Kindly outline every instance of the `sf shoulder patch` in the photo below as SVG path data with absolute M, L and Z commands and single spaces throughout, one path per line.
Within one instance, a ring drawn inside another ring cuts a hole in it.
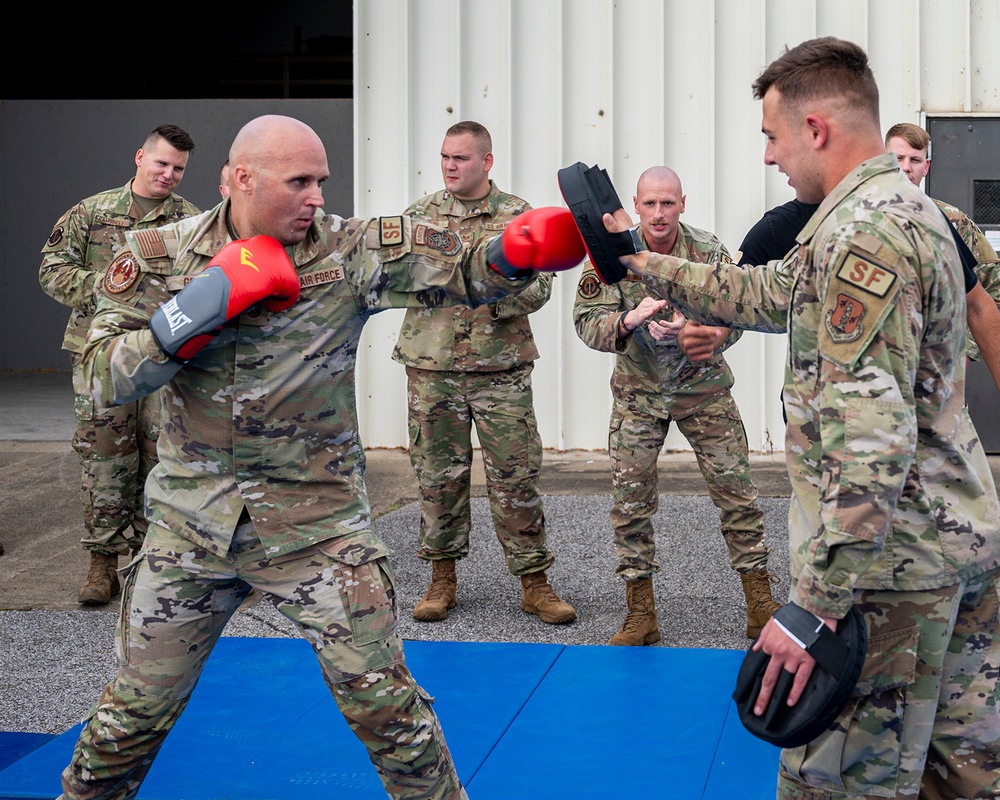
M 132 287 L 138 278 L 140 272 L 138 263 L 131 251 L 125 250 L 115 257 L 109 266 L 103 280 L 104 289 L 111 294 L 120 294 Z
M 880 297 L 885 297 L 890 291 L 895 283 L 897 278 L 896 274 L 883 265 L 876 263 L 870 255 L 860 254 L 850 248 L 835 275 L 840 279 L 867 293 Z
M 601 292 L 602 284 L 595 272 L 589 271 L 581 277 L 578 286 L 578 295 L 581 299 L 588 300 L 596 298 Z
M 847 368 L 851 368 L 876 334 L 889 311 L 902 284 L 897 272 L 878 258 L 855 247 L 849 247 L 833 271 L 825 299 L 819 341 L 820 349 L 824 357 Z
M 456 234 L 448 230 L 438 228 L 415 222 L 413 235 L 414 243 L 442 253 L 448 256 L 456 255 L 462 248 L 461 238 Z
M 404 227 L 402 217 L 398 216 L 392 217 L 379 217 L 379 243 L 380 247 L 392 247 L 397 246 L 403 243 L 404 235 Z

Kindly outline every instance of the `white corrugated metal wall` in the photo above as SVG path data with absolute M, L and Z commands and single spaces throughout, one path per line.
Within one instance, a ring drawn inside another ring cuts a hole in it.
M 355 212 L 360 216 L 396 214 L 416 198 L 440 188 L 439 152 L 445 130 L 458 120 L 476 119 L 490 128 L 495 146 L 494 182 L 537 206 L 562 204 L 555 173 L 576 160 L 607 168 L 628 210 L 639 173 L 652 164 L 666 164 L 680 173 L 687 198 L 685 222 L 714 231 L 735 253 L 745 232 L 767 209 L 793 196 L 778 170 L 764 167 L 759 105 L 749 87 L 760 71 L 786 47 L 816 36 L 833 35 L 856 41 L 868 51 L 880 89 L 883 129 L 900 120 L 922 123 L 926 113 L 1000 115 L 1000 4 L 995 0 L 355 0 Z M 573 330 L 571 309 L 580 267 L 558 276 L 552 300 L 531 318 L 541 355 L 534 372 L 535 405 L 546 449 L 605 449 L 612 357 L 586 349 Z M 405 374 L 390 357 L 402 314 L 388 311 L 368 324 L 360 357 L 358 391 L 363 441 L 370 447 L 406 447 Z M 783 373 L 786 337 L 748 333 L 728 354 L 737 381 L 735 391 L 753 450 L 783 450 L 783 427 L 778 399 Z M 685 439 L 672 432 L 666 448 L 687 449 Z

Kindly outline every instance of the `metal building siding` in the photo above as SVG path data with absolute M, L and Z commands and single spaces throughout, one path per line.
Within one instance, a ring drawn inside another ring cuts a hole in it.
M 751 97 L 752 80 L 786 47 L 816 36 L 833 35 L 859 42 L 868 52 L 880 87 L 883 128 L 899 121 L 922 122 L 924 113 L 1000 114 L 1000 53 L 1000 4 L 992 0 L 396 0 L 355 0 L 355 210 L 361 217 L 398 213 L 416 198 L 440 188 L 439 149 L 447 126 L 467 118 L 485 123 L 494 137 L 494 182 L 537 206 L 562 204 L 555 175 L 560 167 L 579 161 L 606 167 L 629 211 L 638 175 L 651 164 L 666 164 L 678 170 L 688 199 L 683 221 L 716 232 L 734 254 L 744 234 L 764 211 L 793 197 L 783 175 L 764 165 L 759 103 Z M 555 450 L 606 448 L 612 356 L 586 349 L 573 330 L 571 309 L 580 268 L 559 275 L 552 300 L 531 318 L 541 356 L 534 370 L 535 403 L 544 445 Z M 358 393 L 363 439 L 368 446 L 407 446 L 405 374 L 390 357 L 402 314 L 388 311 L 368 324 L 359 361 Z M 785 364 L 786 336 L 747 333 L 728 355 L 737 380 L 734 390 L 753 450 L 783 449 L 783 424 L 778 400 Z M 666 447 L 688 448 L 685 439 L 672 432 Z

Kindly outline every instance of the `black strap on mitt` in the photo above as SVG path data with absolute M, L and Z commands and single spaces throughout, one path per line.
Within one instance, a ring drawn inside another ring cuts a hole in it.
M 789 602 L 774 614 L 774 620 L 817 661 L 797 705 L 789 707 L 786 701 L 794 679 L 794 673 L 782 670 L 764 714 L 758 717 L 753 710 L 770 657 L 762 651 L 749 650 L 740 668 L 733 697 L 744 727 L 755 736 L 783 748 L 794 747 L 810 742 L 827 729 L 846 706 L 858 681 L 866 654 L 867 636 L 864 620 L 856 606 L 839 623 L 835 633 L 815 615 Z
M 591 262 L 601 281 L 606 284 L 617 283 L 629 273 L 619 262 L 618 256 L 634 254 L 645 249 L 634 227 L 627 232 L 611 233 L 606 230 L 603 220 L 603 213 L 611 213 L 623 207 L 606 171 L 596 165 L 588 168 L 581 161 L 558 171 L 558 181 L 561 193 L 581 233 Z

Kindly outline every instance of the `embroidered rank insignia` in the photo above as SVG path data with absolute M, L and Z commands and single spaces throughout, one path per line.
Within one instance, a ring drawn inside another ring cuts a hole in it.
M 159 233 L 154 229 L 144 229 L 133 232 L 133 235 L 141 255 L 147 259 L 167 257 L 168 253 L 165 242 Z
M 137 280 L 140 272 L 138 264 L 133 254 L 127 250 L 122 252 L 111 262 L 103 280 L 103 285 L 106 291 L 112 294 L 119 294 L 129 289 Z
M 46 245 L 53 247 L 61 242 L 64 234 L 64 230 L 62 226 L 59 226 L 52 231 Z
M 423 224 L 415 225 L 413 237 L 416 244 L 425 246 L 449 256 L 454 255 L 461 251 L 462 245 L 460 237 L 451 231 L 429 227 Z
M 601 284 L 595 273 L 588 272 L 581 279 L 578 285 L 578 294 L 581 299 L 588 300 L 592 299 L 598 296 L 601 290 Z
M 824 319 L 827 332 L 834 343 L 846 343 L 854 341 L 861 337 L 864 332 L 864 327 L 861 321 L 867 310 L 864 303 L 854 296 L 839 291 L 835 308 L 827 312 Z
M 874 262 L 871 258 L 859 254 L 850 249 L 836 273 L 838 278 L 868 293 L 881 298 L 886 296 L 897 279 L 897 275 L 889 269 Z
M 402 244 L 404 236 L 404 229 L 402 217 L 397 216 L 393 217 L 379 217 L 379 240 L 380 246 L 386 247 L 397 246 Z

